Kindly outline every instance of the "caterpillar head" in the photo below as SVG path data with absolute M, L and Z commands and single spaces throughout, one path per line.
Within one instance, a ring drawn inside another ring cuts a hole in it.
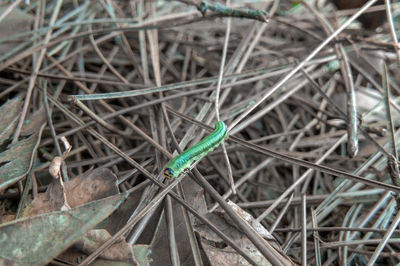
M 172 178 L 174 173 L 174 171 L 170 168 L 166 168 L 164 171 L 164 176 L 168 179 Z

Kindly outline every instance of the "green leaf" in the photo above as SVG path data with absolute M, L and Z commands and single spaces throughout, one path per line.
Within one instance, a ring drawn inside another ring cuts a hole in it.
M 27 218 L 17 220 L 0 226 L 0 265 L 42 265 L 47 263 L 83 236 L 87 231 L 95 226 L 111 214 L 126 198 L 128 194 L 124 193 L 113 196 L 86 204 L 66 211 L 58 211 Z

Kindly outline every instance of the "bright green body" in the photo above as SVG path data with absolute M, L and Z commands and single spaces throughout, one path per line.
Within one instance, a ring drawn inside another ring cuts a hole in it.
M 166 167 L 164 174 L 167 178 L 174 177 L 178 177 L 181 172 L 190 167 L 191 164 L 196 160 L 198 160 L 205 156 L 208 153 L 218 147 L 221 142 L 228 136 L 227 132 L 227 128 L 224 122 L 218 121 L 215 126 L 215 130 L 209 135 L 203 139 L 198 143 L 192 147 L 182 152 L 182 153 L 171 160 Z

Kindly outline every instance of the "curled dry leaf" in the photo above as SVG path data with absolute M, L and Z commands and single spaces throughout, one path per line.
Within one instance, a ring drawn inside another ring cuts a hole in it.
M 63 136 L 62 135 L 61 140 L 64 145 L 65 151 L 63 153 L 63 158 L 66 158 L 71 150 L 72 148 L 72 147 L 65 136 Z
M 52 161 L 49 167 L 49 172 L 51 176 L 55 179 L 59 178 L 59 175 L 61 170 L 61 166 L 63 159 L 62 157 L 56 156 Z

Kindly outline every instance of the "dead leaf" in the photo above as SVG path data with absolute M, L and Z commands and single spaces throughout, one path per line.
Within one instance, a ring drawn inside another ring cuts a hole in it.
M 52 161 L 49 167 L 49 172 L 51 176 L 55 179 L 59 178 L 59 175 L 61 171 L 61 165 L 63 161 L 63 158 L 58 156 L 56 156 Z
M 57 178 L 54 182 L 49 185 L 45 193 L 41 193 L 28 205 L 27 205 L 23 211 L 22 217 L 30 217 L 35 216 L 39 214 L 50 213 L 48 212 L 59 211 L 65 205 L 65 201 L 63 196 L 62 196 L 64 192 L 62 186 Z
M 103 168 L 96 168 L 98 169 L 91 170 L 64 183 L 68 202 L 71 207 L 79 206 L 79 205 L 113 195 L 118 194 L 119 190 L 117 184 L 117 178 L 109 169 Z
M 204 250 L 207 255 L 211 265 L 226 266 L 237 265 L 244 266 L 251 265 L 233 249 L 230 247 L 226 247 L 222 249 L 214 247 L 211 243 L 203 239 L 202 238 L 201 243 Z M 258 250 L 251 246 L 251 242 L 247 242 L 246 240 L 242 240 L 240 244 L 241 247 L 246 247 L 246 251 L 249 256 L 253 258 L 257 265 L 273 265 L 267 261 Z
M 66 251 L 61 254 L 57 256 L 57 259 L 67 264 L 73 265 L 77 265 L 83 261 L 87 256 L 86 253 L 84 253 L 76 248 L 76 247 L 73 246 L 69 248 Z M 110 266 L 108 265 L 117 266 L 136 266 L 136 265 L 131 259 L 130 263 L 129 261 L 119 261 L 113 260 L 113 261 L 100 258 L 97 258 L 96 260 L 91 263 L 90 262 L 90 266 Z
M 96 259 L 92 264 L 91 262 L 90 266 L 133 266 L 136 264 L 120 261 L 112 261 L 112 262 L 108 260 L 101 259 Z
M 201 214 L 205 214 L 208 213 L 207 205 L 205 199 L 204 193 L 204 189 L 200 186 L 194 181 L 190 178 L 187 178 L 182 181 L 183 190 L 185 191 L 185 201 L 189 204 Z M 192 215 L 190 214 L 192 218 L 193 216 Z
M 235 212 L 237 214 L 253 228 L 259 235 L 265 239 L 270 240 L 271 240 L 278 242 L 276 240 L 263 225 L 259 222 L 251 215 L 247 212 L 245 211 L 233 202 L 229 200 L 227 201 L 228 205 L 232 207 L 232 208 Z M 225 215 L 225 218 L 229 221 L 230 221 L 229 216 Z M 231 224 L 235 225 L 234 223 Z M 226 214 L 225 211 L 224 214 Z
M 18 33 L 29 31 L 31 29 L 34 18 L 17 7 L 13 9 L 11 13 L 6 16 L 0 23 L 0 38 L 2 39 L 14 35 Z M 19 37 L 21 38 L 11 40 L 0 44 L 0 53 L 3 54 L 7 53 L 29 37 Z M 9 6 L 5 6 L 0 8 L 0 14 L 4 13 L 4 12 Z
M 149 229 L 145 231 L 140 239 L 142 241 L 151 240 L 152 245 L 151 246 L 152 254 L 150 256 L 153 262 L 152 265 L 169 265 L 170 263 L 168 232 L 165 219 L 165 215 L 160 216 L 159 214 L 152 217 L 152 223 L 154 224 L 155 230 Z M 182 212 L 180 205 L 176 201 L 172 201 L 172 206 L 174 221 L 175 236 L 180 260 L 182 265 L 194 265 L 194 261 L 190 244 Z M 191 179 L 187 178 L 182 181 L 183 188 L 185 192 L 185 201 L 196 209 L 199 213 L 204 214 L 207 212 L 207 208 L 204 196 L 203 188 Z M 193 215 L 189 213 L 192 224 L 196 223 L 196 219 Z M 162 218 L 161 222 L 158 221 Z
M 39 194 L 25 209 L 23 215 L 25 217 L 53 211 L 57 211 L 66 204 L 63 195 L 64 193 L 67 200 L 67 204 L 72 208 L 79 206 L 83 204 L 117 194 L 119 193 L 116 176 L 108 169 L 102 168 L 91 170 L 64 183 L 65 190 L 64 191 L 58 179 L 49 185 L 45 193 Z
M 227 246 L 221 238 L 205 225 L 197 225 L 195 228 L 196 232 L 201 236 L 201 245 L 206 254 L 211 265 L 251 265 L 233 249 L 229 246 Z M 246 237 L 234 227 L 228 224 L 221 218 L 215 214 L 209 214 L 207 218 L 211 221 L 226 234 L 243 250 L 259 265 L 271 265 Z
M 24 122 L 24 124 L 21 130 L 21 136 L 27 136 L 35 133 L 38 132 L 39 128 L 47 121 L 45 109 L 43 106 L 36 111 L 27 118 Z
M 79 240 L 75 245 L 79 249 L 88 254 L 90 254 L 93 252 L 105 242 L 112 237 L 106 230 L 102 229 L 93 229 L 86 233 L 84 237 Z M 103 251 L 99 257 L 104 259 L 113 260 L 128 260 L 133 261 L 133 255 L 132 246 L 124 240 L 120 240 L 119 242 L 115 242 L 112 246 L 107 249 Z
M 76 207 L 87 203 L 114 195 L 119 193 L 116 176 L 108 169 L 104 168 L 91 170 L 64 183 L 64 189 L 59 179 L 55 179 L 49 186 L 45 193 L 40 194 L 24 209 L 23 216 L 25 217 L 59 210 L 64 206 Z M 98 229 L 90 231 L 76 243 L 78 249 L 86 253 L 91 253 L 109 238 L 110 234 L 105 230 Z M 120 260 L 132 260 L 132 251 L 129 246 L 125 241 L 121 241 L 114 244 L 103 252 L 101 257 L 105 259 Z
M 134 245 L 133 248 L 134 255 L 134 259 L 138 266 L 150 266 L 150 264 L 153 260 L 148 256 L 152 253 L 151 247 L 148 245 Z
M 43 127 L 38 134 L 33 135 L 30 137 L 10 145 L 4 152 L 0 153 L 0 165 L 2 165 L 0 168 L 0 191 L 17 182 L 23 178 L 29 171 L 32 165 L 35 152 L 40 140 L 40 138 Z
M 66 211 L 58 211 L 17 220 L 0 226 L 0 263 L 4 265 L 18 264 L 22 265 L 42 265 L 48 262 L 79 239 L 84 234 L 111 214 L 126 198 L 128 194 L 120 194 L 100 200 L 92 202 L 76 208 Z
M 159 215 L 154 215 L 153 222 L 160 221 L 156 225 L 155 230 L 148 229 L 145 233 L 147 237 L 151 234 L 153 236 L 151 248 L 153 252 L 150 256 L 153 261 L 153 265 L 170 265 L 169 241 L 168 232 L 166 223 L 165 212 L 163 212 L 161 216 Z M 194 260 L 192 255 L 192 251 L 189 240 L 188 235 L 184 221 L 183 214 L 179 204 L 172 200 L 172 206 L 174 221 L 174 226 L 177 249 L 179 253 L 179 258 L 182 265 L 194 265 Z
M 250 265 L 247 261 L 232 248 L 226 245 L 224 241 L 214 232 L 207 226 L 203 224 L 197 224 L 195 227 L 196 232 L 201 236 L 201 244 L 208 258 L 211 265 Z M 258 264 L 256 265 L 271 265 L 267 259 L 262 255 L 247 237 L 224 219 L 213 213 L 205 216 L 228 236 Z M 295 265 L 288 260 L 287 265 Z M 280 257 L 284 257 L 284 253 L 280 253 Z
M 120 228 L 124 226 L 128 221 L 134 211 L 138 205 L 138 204 L 140 200 L 141 191 L 137 191 L 139 192 L 132 193 L 129 195 L 127 200 L 121 204 L 120 208 L 117 209 L 111 216 L 107 218 L 107 220 L 103 222 L 103 226 L 102 228 L 106 229 L 110 234 L 114 234 L 118 232 Z
M 10 137 L 14 129 L 17 124 L 19 116 L 22 106 L 21 98 L 20 97 L 16 97 L 16 98 L 8 100 L 7 102 L 0 107 L 0 146 L 6 140 Z
M 0 224 L 12 221 L 13 220 L 17 217 L 16 216 L 15 214 L 4 214 L 6 215 L 1 215 L 0 218 Z

